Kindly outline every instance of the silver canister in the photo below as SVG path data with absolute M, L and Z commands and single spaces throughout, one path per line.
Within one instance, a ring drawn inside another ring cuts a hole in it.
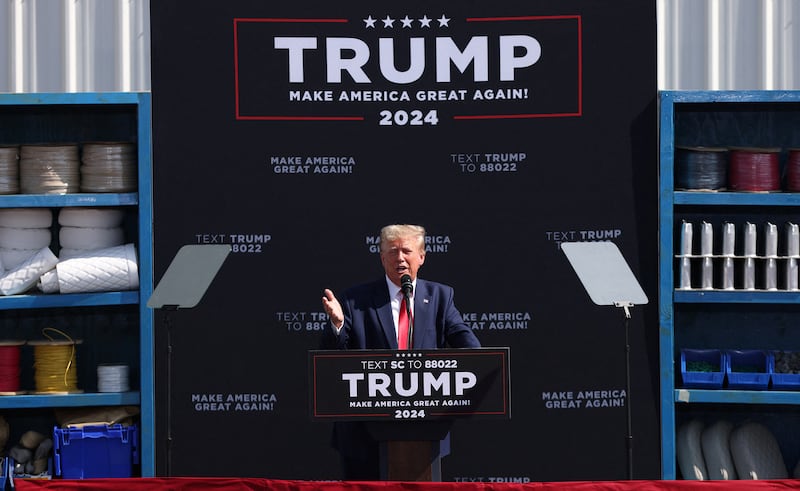
M 744 255 L 742 281 L 744 290 L 755 290 L 755 266 L 756 244 L 756 227 L 754 223 L 746 222 L 744 230 Z
M 787 290 L 794 291 L 798 290 L 798 263 L 796 258 L 788 258 L 785 271 L 786 279 L 785 285 Z
M 778 240 L 777 233 L 777 226 L 772 223 L 765 224 L 765 256 L 766 258 L 764 272 L 764 288 L 767 290 L 777 290 L 777 244 Z
M 683 221 L 681 228 L 681 243 L 679 259 L 679 288 L 685 290 L 692 288 L 691 281 L 691 262 L 693 235 L 693 224 L 689 222 Z
M 735 226 L 733 223 L 727 222 L 723 224 L 722 253 L 723 257 L 722 262 L 722 288 L 726 290 L 732 290 L 735 288 L 734 283 L 734 255 L 735 233 Z
M 690 256 L 692 253 L 693 229 L 693 225 L 689 222 L 683 221 L 681 229 L 681 244 L 680 255 L 685 256 Z
M 744 257 L 756 257 L 756 225 L 747 221 L 744 228 Z
M 680 279 L 679 288 L 682 289 L 687 290 L 692 288 L 691 281 L 691 259 L 687 257 L 681 257 L 680 260 Z
M 765 226 L 765 257 L 777 257 L 778 244 L 778 240 L 777 225 L 768 222 Z
M 773 223 L 767 223 L 764 227 L 764 254 L 766 261 L 764 265 L 764 290 L 778 290 L 778 227 Z
M 701 230 L 701 255 L 703 255 L 701 269 L 701 289 L 713 289 L 713 225 L 707 222 L 703 222 Z
M 793 223 L 787 223 L 786 228 L 786 238 L 787 242 L 786 247 L 787 255 L 785 273 L 785 288 L 788 290 L 798 290 L 798 256 L 800 256 L 800 231 L 798 225 Z

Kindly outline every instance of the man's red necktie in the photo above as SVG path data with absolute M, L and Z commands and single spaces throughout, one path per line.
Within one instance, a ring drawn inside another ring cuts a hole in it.
M 400 307 L 398 322 L 398 348 L 401 350 L 405 350 L 409 349 L 408 344 L 409 319 L 406 304 L 406 299 L 404 295 Z

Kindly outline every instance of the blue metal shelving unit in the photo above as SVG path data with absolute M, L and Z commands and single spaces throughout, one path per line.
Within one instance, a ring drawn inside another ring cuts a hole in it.
M 696 210 L 708 209 L 710 214 L 729 211 L 730 207 L 752 210 L 787 207 L 800 207 L 800 193 L 685 192 L 674 190 L 674 157 L 676 145 L 676 114 L 680 111 L 713 111 L 734 109 L 748 103 L 769 104 L 800 112 L 800 91 L 666 91 L 660 93 L 660 150 L 660 231 L 659 269 L 661 417 L 662 479 L 673 479 L 677 478 L 676 449 L 676 407 L 686 404 L 756 405 L 800 405 L 800 392 L 764 390 L 756 391 L 720 389 L 716 390 L 688 389 L 676 387 L 676 351 L 675 336 L 680 327 L 675 325 L 675 311 L 685 304 L 775 305 L 786 304 L 800 305 L 800 291 L 752 291 L 676 290 L 674 282 L 675 253 L 673 249 L 674 233 L 678 230 L 675 215 L 687 209 Z
M 139 365 L 140 390 L 121 393 L 38 394 L 0 397 L 0 409 L 11 409 L 134 405 L 140 407 L 140 456 L 142 477 L 151 477 L 155 475 L 153 345 L 153 311 L 145 305 L 153 290 L 152 265 L 152 183 L 151 98 L 150 93 L 43 93 L 39 94 L 0 94 L 0 115 L 25 118 L 43 108 L 62 109 L 78 106 L 101 106 L 135 116 L 136 124 L 135 128 L 138 152 L 138 191 L 133 193 L 109 194 L 80 193 L 65 195 L 0 195 L 0 208 L 29 207 L 123 206 L 136 208 L 138 219 L 138 263 L 140 288 L 135 291 L 58 295 L 31 294 L 0 297 L 0 310 L 127 305 L 139 305 L 140 340 Z M 28 135 L 46 141 L 48 135 Z M 12 141 L 0 141 L 0 143 L 19 143 Z

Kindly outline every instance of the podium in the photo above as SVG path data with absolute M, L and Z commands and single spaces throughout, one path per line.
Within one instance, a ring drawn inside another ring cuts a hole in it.
M 313 421 L 338 422 L 363 422 L 368 432 L 379 444 L 380 476 L 382 480 L 401 481 L 441 481 L 441 441 L 446 439 L 456 418 L 510 419 L 510 349 L 505 347 L 444 350 L 391 350 L 309 351 L 309 414 Z
M 441 481 L 441 441 L 447 437 L 453 422 L 445 419 L 444 421 L 388 422 L 374 421 L 366 423 L 367 428 L 372 437 L 379 442 L 379 452 L 380 474 L 381 480 L 394 481 Z

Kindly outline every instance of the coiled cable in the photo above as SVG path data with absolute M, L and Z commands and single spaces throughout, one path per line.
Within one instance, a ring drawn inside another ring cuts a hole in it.
M 36 391 L 43 393 L 70 392 L 79 392 L 78 386 L 77 373 L 76 344 L 80 343 L 56 328 L 45 328 L 42 333 L 49 339 L 45 341 L 32 341 L 28 342 L 34 347 L 34 379 Z M 56 340 L 47 334 L 50 330 L 64 336 L 67 340 Z

